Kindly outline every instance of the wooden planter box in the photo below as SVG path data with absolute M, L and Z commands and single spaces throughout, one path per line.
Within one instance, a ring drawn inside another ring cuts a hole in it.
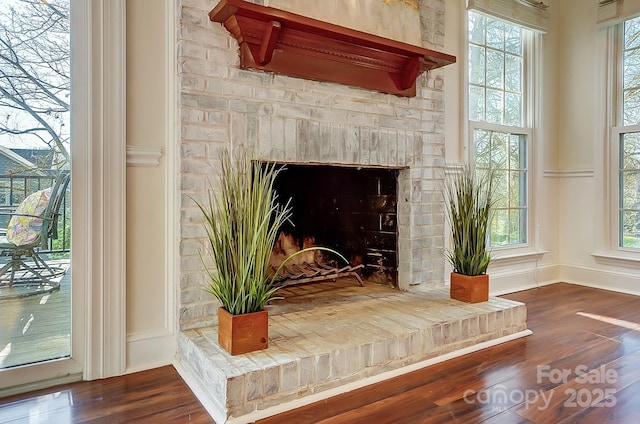
M 486 301 L 488 300 L 489 276 L 485 274 L 477 276 L 471 276 L 455 273 L 451 273 L 450 286 L 450 298 L 469 303 L 476 303 Z
M 232 355 L 236 355 L 264 349 L 268 348 L 268 312 L 267 310 L 241 315 L 232 315 L 223 308 L 221 306 L 218 310 L 218 340 L 220 345 Z

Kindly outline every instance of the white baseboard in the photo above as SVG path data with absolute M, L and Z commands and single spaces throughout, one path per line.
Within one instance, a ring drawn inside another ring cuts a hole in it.
M 560 275 L 561 281 L 601 289 L 627 294 L 640 296 L 640 274 L 620 270 L 598 269 L 574 265 L 562 265 Z
M 561 270 L 559 265 L 531 266 L 524 264 L 518 267 L 511 267 L 498 270 L 490 270 L 489 273 L 490 280 L 489 284 L 490 296 L 497 296 L 540 287 L 559 282 L 559 277 Z
M 628 271 L 628 269 L 621 270 L 609 269 L 600 269 L 577 265 L 551 265 L 534 268 L 525 268 L 508 270 L 501 272 L 490 272 L 490 296 L 497 296 L 540 287 L 556 283 L 563 282 L 628 294 L 640 296 L 640 274 Z
M 172 333 L 165 331 L 159 331 L 157 332 L 140 333 L 127 336 L 127 360 L 126 373 L 130 373 L 159 367 L 172 364 L 174 358 L 177 350 L 176 336 Z
M 640 296 L 640 273 L 630 272 L 628 268 L 614 269 L 601 269 L 578 265 L 557 264 L 538 267 L 529 267 L 524 263 L 520 268 L 516 267 L 490 271 L 490 296 L 497 296 L 540 287 L 556 283 L 563 282 L 628 294 Z

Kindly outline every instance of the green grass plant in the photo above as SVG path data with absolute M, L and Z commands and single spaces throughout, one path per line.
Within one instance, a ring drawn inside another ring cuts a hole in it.
M 488 236 L 494 199 L 493 186 L 493 173 L 489 171 L 476 172 L 474 168 L 466 164 L 461 171 L 447 176 L 445 184 L 445 195 L 446 213 L 451 227 L 452 243 L 452 248 L 446 252 L 446 256 L 456 273 L 472 276 L 484 274 L 492 259 L 488 247 Z
M 209 282 L 205 289 L 219 300 L 221 306 L 233 315 L 237 315 L 261 311 L 278 289 L 274 284 L 275 279 L 286 262 L 298 255 L 311 250 L 325 250 L 338 254 L 334 250 L 322 247 L 314 247 L 301 250 L 289 256 L 274 273 L 269 272 L 269 258 L 280 228 L 291 216 L 291 208 L 289 202 L 283 205 L 278 204 L 278 196 L 274 189 L 274 181 L 281 168 L 272 163 L 264 164 L 252 160 L 247 152 L 243 150 L 233 157 L 228 151 L 224 151 L 221 160 L 220 191 L 209 190 L 207 204 L 196 202 L 203 215 L 208 242 L 207 253 L 201 252 L 201 258 Z M 212 260 L 215 269 L 207 268 L 205 259 L 208 254 Z

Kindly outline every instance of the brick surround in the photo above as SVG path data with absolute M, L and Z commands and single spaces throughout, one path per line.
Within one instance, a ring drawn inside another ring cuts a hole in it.
M 192 199 L 205 200 L 209 180 L 215 184 L 219 153 L 227 147 L 249 146 L 260 160 L 401 167 L 398 184 L 398 251 L 399 255 L 398 286 L 403 291 L 424 291 L 444 286 L 444 218 L 441 191 L 444 162 L 444 132 L 443 73 L 439 68 L 417 78 L 417 97 L 407 98 L 331 83 L 312 81 L 238 68 L 238 44 L 221 25 L 208 21 L 207 13 L 218 3 L 214 0 L 182 0 L 180 4 L 178 35 L 178 57 L 181 163 L 180 167 L 181 213 L 180 257 L 180 327 L 184 330 L 210 324 L 215 320 L 217 302 L 201 288 L 205 282 L 198 251 L 204 247 L 205 235 L 200 215 Z M 420 5 L 423 47 L 442 50 L 444 39 L 444 0 L 421 0 Z

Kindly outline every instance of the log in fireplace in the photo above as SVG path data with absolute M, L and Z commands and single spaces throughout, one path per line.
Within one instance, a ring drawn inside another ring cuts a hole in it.
M 276 178 L 275 188 L 281 203 L 291 199 L 292 216 L 291 222 L 284 225 L 272 255 L 272 266 L 277 267 L 285 255 L 308 246 L 325 246 L 337 250 L 349 260 L 349 264 L 343 264 L 323 252 L 313 252 L 299 256 L 284 273 L 303 282 L 310 282 L 333 278 L 341 271 L 343 276 L 354 276 L 360 282 L 360 278 L 397 287 L 398 250 L 397 233 L 397 181 L 399 169 L 382 167 L 370 168 L 311 164 L 287 164 Z M 333 272 L 326 265 L 331 264 Z

